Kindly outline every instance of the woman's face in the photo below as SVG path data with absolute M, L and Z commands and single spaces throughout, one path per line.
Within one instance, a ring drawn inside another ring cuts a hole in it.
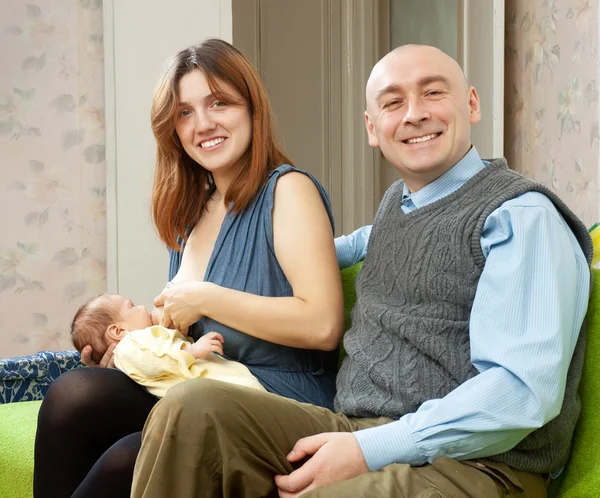
M 222 81 L 218 82 L 223 91 L 242 104 L 227 104 L 218 100 L 211 92 L 207 79 L 200 70 L 195 70 L 181 77 L 179 85 L 179 97 L 176 126 L 176 132 L 187 154 L 196 162 L 217 176 L 233 171 L 241 167 L 241 160 L 250 145 L 252 137 L 252 123 L 248 108 L 241 95 L 230 85 Z

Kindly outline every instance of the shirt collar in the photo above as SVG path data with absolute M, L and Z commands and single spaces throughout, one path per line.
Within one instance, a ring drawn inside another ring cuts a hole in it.
M 402 199 L 403 204 L 410 200 L 416 209 L 423 207 L 440 199 L 449 195 L 460 188 L 471 178 L 484 168 L 487 165 L 481 159 L 475 147 L 476 146 L 472 146 L 468 153 L 457 163 L 445 173 L 434 181 L 422 188 L 416 192 L 411 194 L 406 184 L 404 184 Z

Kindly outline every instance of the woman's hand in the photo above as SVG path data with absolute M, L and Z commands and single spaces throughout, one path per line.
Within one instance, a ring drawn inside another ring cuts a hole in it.
M 203 297 L 208 290 L 211 284 L 205 282 L 193 281 L 184 281 L 180 282 L 169 282 L 161 294 L 154 299 L 154 305 L 158 307 L 164 306 L 164 313 L 160 325 L 181 331 L 182 333 L 186 334 L 189 327 L 198 321 L 203 315 L 201 311 L 201 305 Z
M 114 359 L 113 354 L 117 343 L 112 343 L 108 348 L 99 363 L 93 360 L 92 356 L 93 350 L 91 345 L 87 345 L 82 349 L 81 354 L 81 361 L 85 366 L 89 367 L 93 367 L 110 368 L 114 367 Z
M 152 311 L 151 313 L 152 323 L 154 325 L 160 325 L 161 322 L 164 314 L 164 310 L 163 307 L 157 307 L 155 306 Z

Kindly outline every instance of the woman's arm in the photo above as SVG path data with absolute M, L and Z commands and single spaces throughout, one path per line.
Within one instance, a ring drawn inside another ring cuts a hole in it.
M 206 282 L 172 282 L 155 301 L 156 305 L 165 304 L 165 325 L 171 320 L 179 325 L 188 325 L 205 316 L 259 338 L 283 345 L 309 349 L 332 350 L 338 346 L 343 330 L 343 301 L 340 275 L 335 252 L 330 221 L 320 195 L 312 180 L 302 173 L 292 172 L 281 177 L 276 184 L 273 214 L 273 228 L 275 255 L 293 290 L 293 297 L 265 297 L 225 288 Z

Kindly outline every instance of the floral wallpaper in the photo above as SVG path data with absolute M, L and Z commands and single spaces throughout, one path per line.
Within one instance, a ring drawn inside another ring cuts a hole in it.
M 82 302 L 106 289 L 106 223 L 105 208 L 106 184 L 104 116 L 102 0 L 54 0 L 50 2 L 11 0 L 0 4 L 0 190 L 0 358 L 31 354 L 41 350 L 59 350 L 72 349 L 69 337 L 70 320 Z
M 506 0 L 505 95 L 505 154 L 511 167 L 545 185 L 557 193 L 588 226 L 600 220 L 598 208 L 598 160 L 600 136 L 598 101 L 598 0 Z
M 0 182 L 0 358 L 31 354 L 41 350 L 72 350 L 68 330 L 72 316 L 84 300 L 106 290 L 106 185 L 104 113 L 102 0 L 54 0 L 50 2 L 13 0 L 0 3 Z M 505 154 L 513 168 L 553 189 L 589 226 L 599 220 L 598 165 L 600 143 L 598 61 L 598 0 L 506 0 L 505 123 Z

